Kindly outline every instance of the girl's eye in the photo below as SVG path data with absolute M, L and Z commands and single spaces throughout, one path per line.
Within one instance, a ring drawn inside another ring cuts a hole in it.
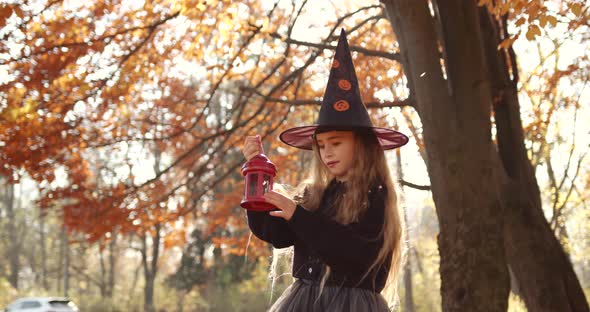
M 341 145 L 339 144 L 341 143 L 337 142 L 332 145 L 336 146 Z
M 325 147 L 323 145 L 319 145 L 319 148 L 322 149 Z

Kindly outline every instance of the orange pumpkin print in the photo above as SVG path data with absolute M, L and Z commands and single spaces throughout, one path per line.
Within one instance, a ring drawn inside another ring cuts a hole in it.
M 337 111 L 342 112 L 348 110 L 350 107 L 349 102 L 345 100 L 339 100 L 333 104 L 333 108 Z
M 336 59 L 334 59 L 332 64 L 332 68 L 339 68 L 340 64 L 338 60 Z
M 345 79 L 342 79 L 338 81 L 338 87 L 343 90 L 345 91 L 349 91 L 350 90 L 352 86 L 350 82 L 349 81 Z

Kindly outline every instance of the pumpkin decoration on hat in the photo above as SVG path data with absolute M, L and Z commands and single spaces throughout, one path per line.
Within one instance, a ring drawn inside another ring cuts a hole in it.
M 283 131 L 279 136 L 280 140 L 286 144 L 301 149 L 312 150 L 313 135 L 321 130 L 352 130 L 356 128 L 367 128 L 372 129 L 384 151 L 404 146 L 409 140 L 407 136 L 400 132 L 388 128 L 374 127 L 367 110 L 361 99 L 359 85 L 346 37 L 346 32 L 342 29 L 332 64 L 330 74 L 322 102 L 318 118 L 315 124 L 307 126 L 296 127 Z

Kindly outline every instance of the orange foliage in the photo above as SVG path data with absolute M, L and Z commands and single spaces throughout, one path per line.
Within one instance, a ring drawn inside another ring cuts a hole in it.
M 577 28 L 583 24 L 587 24 L 590 13 L 588 3 L 584 1 L 562 1 L 522 0 L 504 0 L 500 1 L 486 0 L 479 0 L 479 5 L 486 5 L 491 12 L 498 16 L 507 16 L 508 20 L 513 21 L 516 28 L 516 32 L 503 40 L 500 44 L 499 48 L 508 48 L 518 39 L 522 32 L 525 32 L 526 39 L 530 41 L 535 40 L 536 37 L 542 35 L 542 29 L 549 27 L 555 28 L 559 23 L 565 23 L 569 31 Z
M 347 28 L 351 47 L 394 54 L 398 49 L 393 32 L 377 4 L 361 8 L 342 7 L 338 17 L 324 22 L 328 26 L 319 41 L 291 43 L 291 28 L 302 5 L 269 7 L 264 1 L 170 1 L 160 0 L 138 5 L 134 2 L 112 1 L 87 1 L 76 5 L 59 1 L 44 2 L 44 8 L 7 4 L 0 6 L 0 26 L 5 25 L 8 35 L 0 43 L 0 71 L 6 71 L 0 86 L 0 174 L 17 180 L 16 172 L 23 169 L 41 185 L 43 197 L 39 201 L 44 208 L 62 208 L 67 229 L 87 233 L 90 240 L 97 240 L 115 228 L 125 232 L 153 233 L 157 229 L 162 232 L 166 248 L 184 243 L 185 231 L 172 225 L 182 218 L 185 228 L 204 222 L 208 233 L 222 233 L 216 242 L 230 247 L 232 252 L 241 253 L 249 236 L 244 212 L 239 206 L 243 188 L 240 166 L 244 161 L 240 148 L 245 135 L 262 134 L 268 155 L 279 168 L 277 182 L 294 185 L 301 180 L 300 154 L 282 145 L 277 138 L 278 132 L 295 125 L 315 123 L 317 106 L 298 103 L 294 100 L 316 103 L 322 96 L 339 27 Z M 385 100 L 404 99 L 408 94 L 400 64 L 391 58 L 370 56 L 360 52 L 352 52 L 364 102 L 383 102 L 378 93 L 389 94 Z M 494 10 L 500 14 L 511 13 L 516 19 L 529 13 L 529 25 L 541 27 L 555 24 L 554 16 L 541 1 L 495 2 Z M 57 168 L 63 168 L 67 175 L 64 188 L 53 185 Z M 589 10 L 574 3 L 564 7 L 578 16 L 586 15 Z M 371 109 L 378 125 L 385 124 L 385 112 Z M 252 238 L 251 244 L 255 249 L 264 245 Z M 132 153 L 140 148 L 144 160 Z M 145 177 L 140 177 L 138 172 L 151 172 Z M 492 1 L 481 0 L 481 4 L 492 5 Z

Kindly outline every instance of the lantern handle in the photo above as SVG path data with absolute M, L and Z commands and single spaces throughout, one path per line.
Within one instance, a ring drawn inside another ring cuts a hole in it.
M 257 142 L 259 147 L 259 153 L 264 155 L 265 154 L 264 151 L 262 143 L 260 136 L 261 135 L 256 135 Z

